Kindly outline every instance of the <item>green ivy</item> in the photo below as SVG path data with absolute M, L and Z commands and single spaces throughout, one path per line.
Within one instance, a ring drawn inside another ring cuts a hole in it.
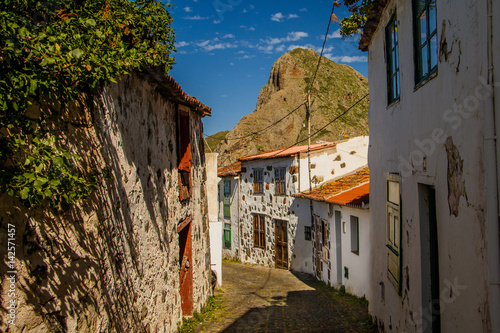
M 70 153 L 63 140 L 58 136 L 51 135 L 45 130 L 49 116 L 43 112 L 34 120 L 27 117 L 27 111 L 32 102 L 52 101 L 49 105 L 59 104 L 63 107 L 76 100 L 82 92 L 93 93 L 109 82 L 115 82 L 121 75 L 148 68 L 159 68 L 166 73 L 172 67 L 174 60 L 170 55 L 174 50 L 175 35 L 171 25 L 172 19 L 166 8 L 170 6 L 155 0 L 88 0 L 58 0 L 44 1 L 22 0 L 3 0 L 0 6 L 0 114 L 0 190 L 20 199 L 28 206 L 47 204 L 72 203 L 91 194 L 98 184 L 95 175 L 83 175 L 75 168 L 76 156 Z

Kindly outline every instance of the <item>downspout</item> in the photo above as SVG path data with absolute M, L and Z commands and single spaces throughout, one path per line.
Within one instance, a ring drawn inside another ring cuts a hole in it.
M 495 82 L 494 77 L 500 77 L 498 71 L 500 68 L 494 68 L 495 61 L 499 56 L 499 51 L 495 52 L 494 48 L 500 46 L 495 44 L 497 41 L 494 36 L 494 22 L 493 13 L 495 13 L 494 6 L 500 6 L 493 0 L 487 0 L 487 31 L 488 73 L 487 84 L 492 93 L 489 119 L 494 126 L 488 126 L 487 129 L 491 134 L 492 140 L 485 139 L 485 149 L 488 153 L 485 156 L 495 156 L 494 163 L 487 163 L 486 166 L 488 184 L 496 184 L 496 186 L 490 186 L 488 191 L 486 224 L 485 237 L 488 254 L 488 259 L 489 275 L 487 278 L 488 283 L 490 327 L 491 332 L 500 332 L 500 241 L 499 218 L 500 198 L 499 194 L 500 186 L 500 145 L 497 137 L 500 133 L 500 115 L 496 115 L 496 111 L 500 109 L 500 98 L 496 98 Z M 497 12 L 500 8 L 496 8 Z

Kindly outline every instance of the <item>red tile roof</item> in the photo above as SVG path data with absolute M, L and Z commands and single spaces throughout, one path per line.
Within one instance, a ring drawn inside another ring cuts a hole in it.
M 218 177 L 224 177 L 233 176 L 237 176 L 241 171 L 241 162 L 238 161 L 234 163 L 224 167 L 218 168 Z
M 252 160 L 265 159 L 286 157 L 295 156 L 299 153 L 308 152 L 308 145 L 302 146 L 294 146 L 286 148 L 278 149 L 273 150 L 254 155 L 242 157 L 237 160 L 241 161 L 248 161 Z M 326 143 L 314 144 L 310 146 L 310 150 L 313 151 L 336 146 L 336 144 L 331 142 L 324 142 Z
M 329 198 L 325 202 L 336 204 L 361 208 L 363 207 L 363 204 L 369 203 L 369 183 L 365 183 L 365 184 L 351 189 Z
M 365 167 L 349 175 L 336 179 L 310 191 L 305 191 L 294 195 L 295 197 L 315 200 L 361 208 L 363 203 L 369 203 L 369 171 L 368 167 Z
M 167 74 L 162 70 L 157 70 L 153 68 L 151 69 L 147 69 L 140 73 L 142 77 L 148 80 L 157 86 L 158 92 L 167 98 L 173 99 L 180 103 L 185 104 L 195 111 L 199 113 L 203 116 L 211 116 L 211 108 L 205 105 L 195 98 L 190 96 L 183 91 L 181 87 L 172 77 Z

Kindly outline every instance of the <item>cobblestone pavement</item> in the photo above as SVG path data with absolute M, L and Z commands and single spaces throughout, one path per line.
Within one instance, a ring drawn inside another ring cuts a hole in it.
M 247 265 L 229 262 L 223 262 L 223 283 L 222 290 L 217 293 L 222 295 L 221 301 L 224 305 L 224 310 L 220 314 L 198 326 L 196 332 L 357 332 L 378 332 L 370 324 L 366 302 L 348 295 L 341 295 L 310 275 L 271 268 Z

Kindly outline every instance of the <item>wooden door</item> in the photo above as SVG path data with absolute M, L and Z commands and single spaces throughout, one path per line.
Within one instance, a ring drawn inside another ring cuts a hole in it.
M 276 254 L 276 268 L 288 269 L 288 238 L 287 221 L 275 220 L 275 240 L 276 248 L 275 246 Z
M 315 245 L 314 249 L 315 255 L 316 276 L 320 279 L 321 279 L 322 266 L 322 253 L 321 238 L 322 236 L 321 223 L 318 216 L 314 216 L 314 225 Z
M 180 252 L 179 251 L 180 274 L 180 291 L 182 311 L 183 315 L 186 316 L 192 315 L 193 311 L 193 269 L 192 250 L 191 227 L 191 219 L 190 217 L 179 224 L 178 228 Z

